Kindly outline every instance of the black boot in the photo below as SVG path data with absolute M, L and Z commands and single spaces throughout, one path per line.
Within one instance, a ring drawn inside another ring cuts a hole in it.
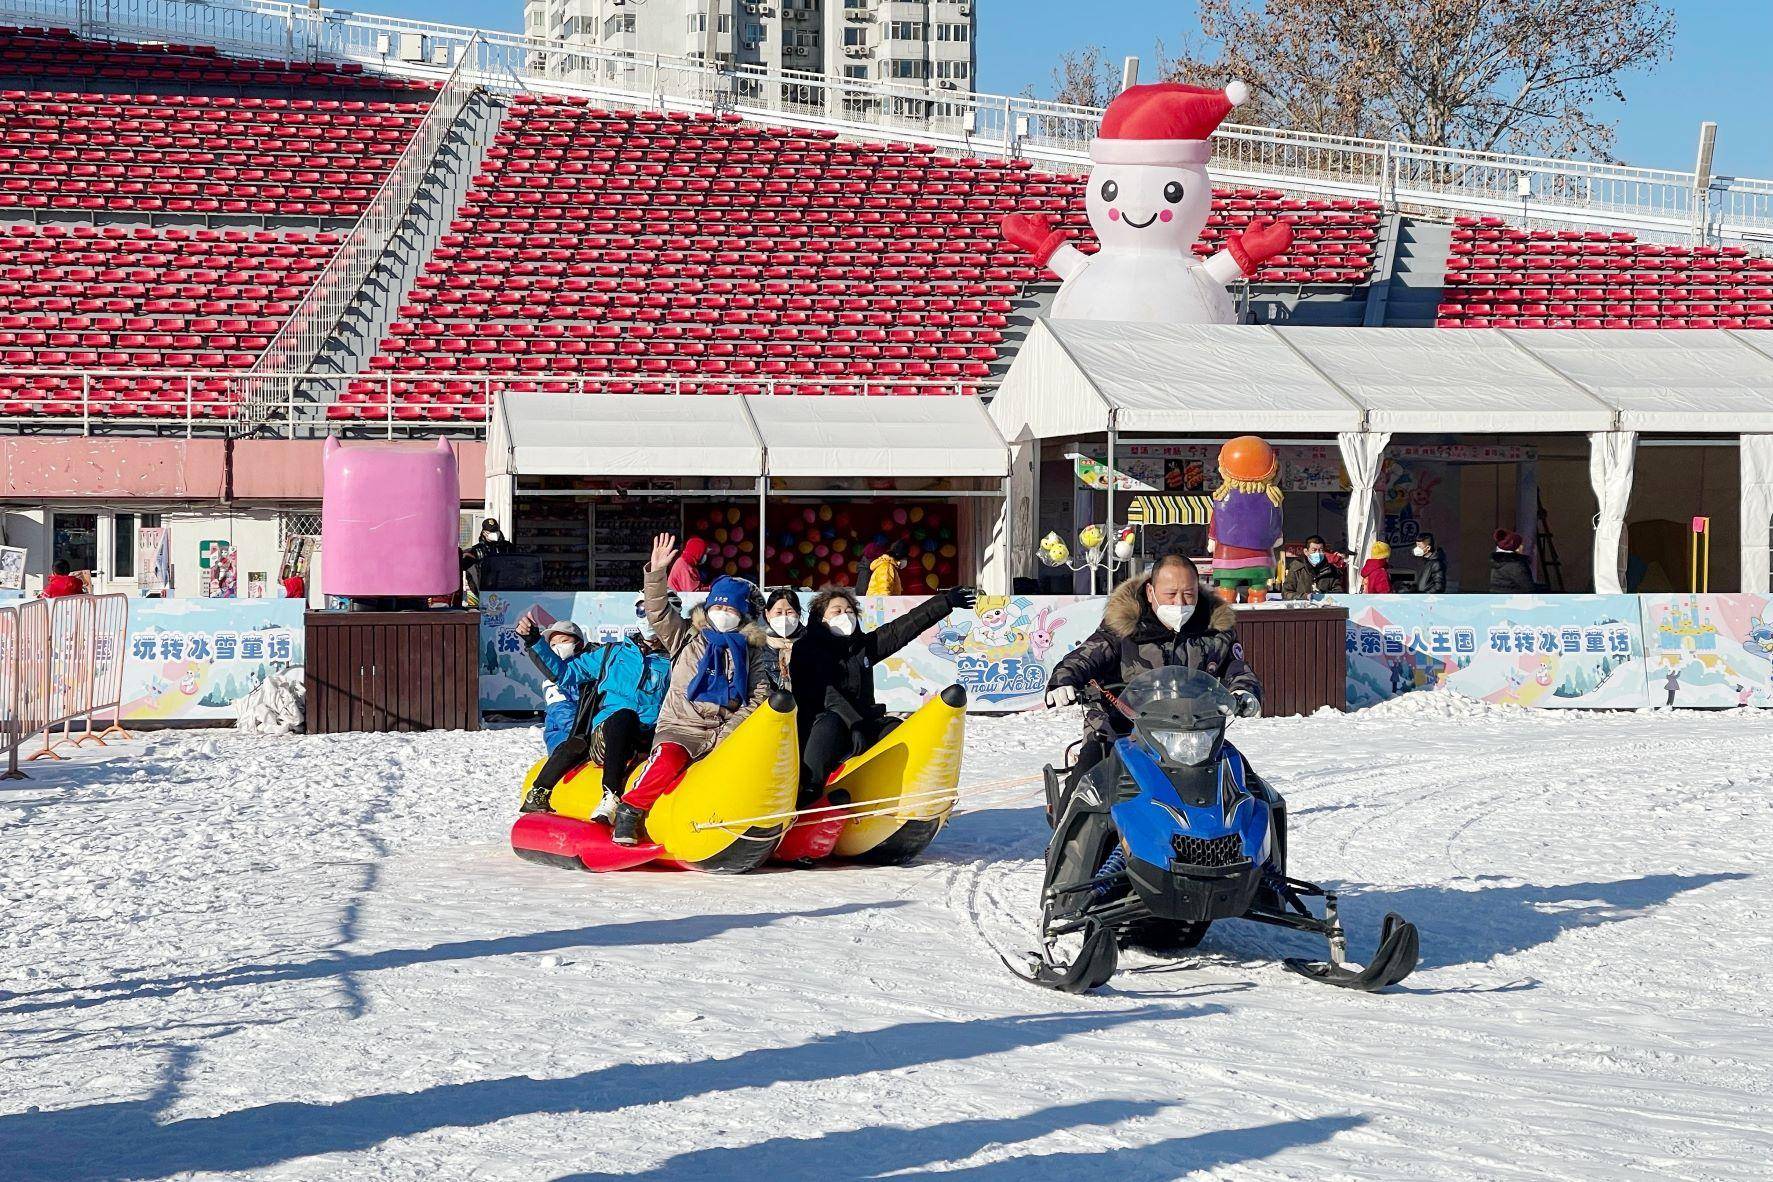
M 611 840 L 616 845 L 633 846 L 639 843 L 642 828 L 646 815 L 645 811 L 622 801 L 615 810 Z
M 520 811 L 523 813 L 546 812 L 551 810 L 551 787 L 538 784 L 531 787 L 522 803 Z

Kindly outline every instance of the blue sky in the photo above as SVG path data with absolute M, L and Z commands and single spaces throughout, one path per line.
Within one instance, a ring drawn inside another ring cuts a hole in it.
M 1626 79 L 1627 103 L 1608 114 L 1617 120 L 1617 155 L 1627 164 L 1691 169 L 1700 121 L 1710 118 L 1720 123 L 1715 167 L 1720 173 L 1773 178 L 1773 0 L 1679 0 L 1672 5 L 1679 29 L 1673 57 L 1652 73 Z M 1031 84 L 1039 94 L 1049 91 L 1051 67 L 1063 51 L 1093 42 L 1102 45 L 1114 60 L 1133 53 L 1145 60 L 1148 79 L 1157 39 L 1176 45 L 1178 32 L 1196 25 L 1192 0 L 1108 0 L 1092 5 L 1070 0 L 979 0 L 980 90 L 1018 94 Z M 521 22 L 521 0 L 493 3 L 445 0 L 367 0 L 364 10 L 487 27 L 517 29 Z

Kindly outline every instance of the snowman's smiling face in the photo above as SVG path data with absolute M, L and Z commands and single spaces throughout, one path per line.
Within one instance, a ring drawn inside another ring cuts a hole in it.
M 1086 206 L 1091 226 L 1104 248 L 1153 252 L 1190 254 L 1205 224 L 1210 210 L 1211 189 L 1204 167 L 1197 167 L 1098 164 L 1090 174 L 1086 194 Z

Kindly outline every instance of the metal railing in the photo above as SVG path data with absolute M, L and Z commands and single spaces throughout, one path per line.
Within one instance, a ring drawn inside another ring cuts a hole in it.
M 159 370 L 6 369 L 0 376 L 26 379 L 24 388 L 0 391 L 0 434 L 111 433 L 152 430 L 156 435 L 276 435 L 291 438 L 343 433 L 393 437 L 458 432 L 475 438 L 484 434 L 498 397 L 507 392 L 662 394 L 801 393 L 813 390 L 828 396 L 889 396 L 912 393 L 981 393 L 986 383 L 933 377 L 847 379 L 765 375 L 586 375 L 540 371 L 497 375 L 447 369 L 370 373 Z
M 0 605 L 0 755 L 6 756 L 0 780 L 25 778 L 19 768 L 21 750 L 34 734 L 40 747 L 24 759 L 65 759 L 56 748 L 94 743 L 104 747 L 111 736 L 130 737 L 120 724 L 122 676 L 126 653 L 128 598 L 120 594 L 83 594 Z M 100 715 L 107 709 L 111 712 L 108 725 Z
M 590 96 L 615 105 L 675 110 L 730 111 L 761 121 L 883 136 L 954 152 L 1026 159 L 1061 171 L 1087 167 L 1089 142 L 1100 122 L 1100 110 L 1030 99 L 748 67 L 713 68 L 693 59 L 581 47 L 508 33 L 263 0 L 0 0 L 0 20 L 66 27 L 91 36 L 166 39 L 283 60 L 356 62 L 373 71 L 443 81 L 466 61 L 484 73 L 484 86 Z M 1702 193 L 1692 172 L 1458 150 L 1227 124 L 1215 140 L 1214 170 L 1227 183 L 1269 186 L 1313 194 L 1380 199 L 1386 206 L 1432 215 L 1492 214 L 1528 223 L 1626 230 L 1653 238 L 1689 240 L 1696 236 L 1764 245 L 1773 242 L 1773 181 L 1716 176 Z
M 474 38 L 470 37 L 468 49 L 440 88 L 406 146 L 350 231 L 251 369 L 254 374 L 304 372 L 311 368 L 389 245 L 460 114 L 472 98 L 480 74 L 472 67 Z M 257 413 L 251 403 L 245 405 L 249 417 Z

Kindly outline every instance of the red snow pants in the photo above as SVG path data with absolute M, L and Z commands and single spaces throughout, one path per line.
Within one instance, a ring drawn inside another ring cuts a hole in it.
M 680 745 L 668 742 L 659 744 L 652 752 L 638 780 L 624 795 L 623 802 L 642 810 L 650 810 L 660 797 L 670 792 L 679 784 L 694 761 L 687 749 Z

